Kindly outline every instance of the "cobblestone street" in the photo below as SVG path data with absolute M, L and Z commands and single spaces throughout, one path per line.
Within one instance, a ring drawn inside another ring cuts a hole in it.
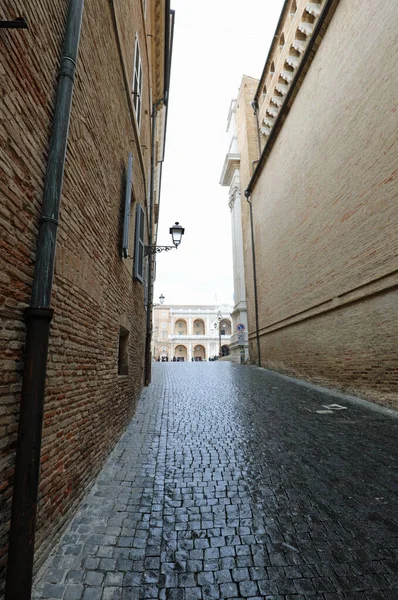
M 36 582 L 34 597 L 70 600 L 151 599 L 191 600 L 248 598 L 253 599 L 398 599 L 398 529 L 397 446 L 398 414 L 329 394 L 254 367 L 243 367 L 223 362 L 202 363 L 153 363 L 153 383 L 143 392 L 133 420 L 110 457 Z

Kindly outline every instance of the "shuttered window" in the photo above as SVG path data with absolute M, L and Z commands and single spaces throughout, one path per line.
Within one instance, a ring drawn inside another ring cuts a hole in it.
M 137 121 L 139 128 L 141 123 L 142 101 L 142 65 L 139 44 L 137 35 L 135 44 L 134 61 L 134 72 L 133 76 L 132 97 L 134 107 Z
M 134 268 L 134 278 L 142 282 L 144 281 L 144 238 L 145 218 L 145 214 L 141 204 L 137 202 L 136 211 L 135 236 Z
M 132 183 L 132 178 L 133 160 L 132 155 L 133 154 L 129 153 L 128 160 L 127 177 L 125 199 L 124 215 L 123 228 L 122 251 L 122 257 L 126 259 L 129 255 L 129 250 L 128 246 L 129 242 L 130 212 L 131 203 Z

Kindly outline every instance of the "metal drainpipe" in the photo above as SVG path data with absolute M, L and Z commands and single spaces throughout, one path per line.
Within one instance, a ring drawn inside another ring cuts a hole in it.
M 30 600 L 31 596 L 38 487 L 47 357 L 50 324 L 54 310 L 50 308 L 54 268 L 57 230 L 73 90 L 82 19 L 84 0 L 70 0 L 66 25 L 63 54 L 60 63 L 51 136 L 50 140 L 39 229 L 31 302 L 25 313 L 27 326 L 24 364 L 16 455 L 16 462 L 8 556 L 5 600 Z
M 259 335 L 258 301 L 257 290 L 256 267 L 255 251 L 254 236 L 254 228 L 253 224 L 252 203 L 249 199 L 250 193 L 247 189 L 244 194 L 249 205 L 250 219 L 251 238 L 252 252 L 252 267 L 253 271 L 254 293 L 255 309 L 256 331 L 257 353 L 257 363 L 260 368 L 261 365 L 261 357 Z
M 148 257 L 149 265 L 148 271 L 147 292 L 146 336 L 145 355 L 144 382 L 147 387 L 151 381 L 151 340 L 152 334 L 151 330 L 152 318 L 153 288 L 153 267 L 154 255 L 149 253 Z M 151 157 L 151 176 L 150 187 L 149 210 L 149 220 L 148 245 L 152 247 L 153 241 L 153 213 L 154 191 L 155 165 L 156 135 L 156 129 L 157 109 L 159 105 L 163 103 L 163 98 L 157 102 L 153 104 L 152 111 L 152 124 Z

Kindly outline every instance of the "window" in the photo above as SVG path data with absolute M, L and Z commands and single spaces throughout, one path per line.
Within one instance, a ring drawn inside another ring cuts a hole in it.
M 144 218 L 145 216 L 144 211 L 140 203 L 137 203 L 136 212 L 135 235 L 134 269 L 134 278 L 137 279 L 143 283 L 144 275 Z
M 167 336 L 167 332 L 163 331 L 161 332 L 161 336 L 164 340 Z
M 167 316 L 167 314 L 165 310 L 163 313 L 162 311 L 162 315 L 163 317 Z
M 183 327 L 183 323 L 181 322 L 179 322 L 178 325 L 179 328 L 182 328 Z
M 120 327 L 119 334 L 118 364 L 118 375 L 128 375 L 128 350 L 129 332 L 122 327 Z
M 129 153 L 128 158 L 127 178 L 126 185 L 125 198 L 124 219 L 123 228 L 122 251 L 122 257 L 126 259 L 129 255 L 129 239 L 130 217 L 131 196 L 132 190 L 132 176 L 133 162 L 132 153 Z
M 166 328 L 167 324 L 164 322 L 162 322 L 161 326 L 162 328 Z
M 279 44 L 280 48 L 284 48 L 283 47 L 285 44 L 285 40 L 284 33 L 282 33 L 280 37 Z
M 275 66 L 274 61 L 272 61 L 270 69 L 270 73 L 272 77 L 273 76 L 275 72 Z
M 133 77 L 132 98 L 133 103 L 135 111 L 138 127 L 140 127 L 141 120 L 142 98 L 142 64 L 141 60 L 139 44 L 138 40 L 138 36 L 136 36 L 135 50 L 134 55 L 134 73 Z

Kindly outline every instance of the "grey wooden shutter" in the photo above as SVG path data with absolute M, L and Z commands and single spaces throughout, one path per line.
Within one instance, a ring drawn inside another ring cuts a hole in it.
M 131 191 L 132 193 L 132 166 L 133 160 L 132 153 L 129 153 L 128 160 L 128 167 L 126 187 L 125 202 L 124 219 L 123 228 L 122 251 L 122 257 L 127 259 L 128 255 L 129 229 L 130 219 Z
M 134 278 L 135 278 L 142 282 L 144 281 L 144 236 L 145 214 L 141 204 L 137 202 L 136 211 L 135 236 L 134 268 Z

